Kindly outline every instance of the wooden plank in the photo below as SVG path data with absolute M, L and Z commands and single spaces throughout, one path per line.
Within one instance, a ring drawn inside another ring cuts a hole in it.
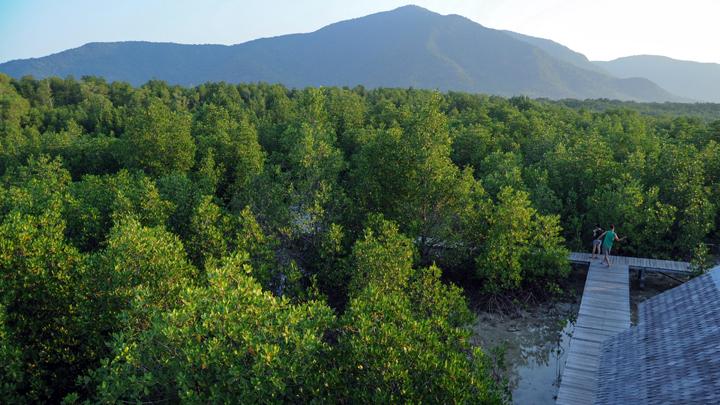
M 579 386 L 579 384 L 573 384 L 572 378 L 568 378 L 567 384 L 562 384 L 559 390 L 561 394 L 564 391 L 575 396 L 587 397 L 594 394 L 594 393 L 582 386 Z M 562 398 L 562 395 L 557 396 Z
M 597 336 L 601 338 L 605 337 L 605 338 L 614 336 L 618 334 L 618 332 L 614 330 L 600 329 L 594 329 L 583 327 L 579 327 L 581 328 L 576 328 L 573 332 L 572 337 L 587 340 L 594 336 Z
M 590 288 L 584 294 L 587 298 L 593 302 L 604 302 L 608 303 L 620 301 L 624 301 L 626 297 L 621 291 L 614 291 L 615 289 L 607 290 L 609 289 Z M 624 286 L 623 287 L 619 287 L 616 289 L 623 289 L 628 287 Z
M 582 326 L 583 325 L 590 325 L 598 323 L 609 324 L 613 323 L 613 321 L 624 321 L 625 316 L 618 316 L 618 314 L 608 313 L 603 313 L 598 309 L 597 312 L 593 312 L 583 311 L 582 316 L 579 316 L 576 325 Z M 616 305 L 620 305 L 622 303 L 617 302 Z M 629 316 L 629 311 L 626 315 Z
M 575 384 L 574 385 L 572 381 L 566 384 L 568 390 L 564 392 L 562 391 L 559 392 L 558 399 L 563 399 L 565 402 L 562 403 L 577 404 L 591 404 L 594 402 L 595 392 L 596 387 L 588 387 L 581 385 Z M 572 398 L 565 399 L 564 396 L 569 394 L 567 393 L 572 393 Z M 573 398 L 578 398 L 579 402 Z
M 577 403 L 591 404 L 594 399 L 594 393 L 590 394 L 587 390 L 579 389 L 575 387 L 568 384 L 568 385 L 560 387 L 558 394 L 557 403 L 560 404 L 579 404 Z
M 652 272 L 663 272 L 683 274 L 691 274 L 690 264 L 686 262 L 667 260 L 643 258 L 619 256 L 612 256 L 611 254 L 610 258 L 613 264 L 622 265 L 627 265 L 629 268 L 637 270 L 644 270 Z M 589 253 L 573 252 L 569 256 L 569 260 L 574 263 L 583 264 L 588 263 L 592 264 Z
M 596 375 L 588 375 L 586 376 L 568 376 L 568 380 L 563 381 L 566 386 L 577 389 L 579 391 L 585 391 L 587 395 L 593 395 L 597 387 Z
M 630 314 L 616 311 L 593 308 L 587 309 L 581 309 L 579 313 L 580 316 L 585 315 L 593 316 L 597 318 L 597 322 L 606 325 L 612 325 L 613 323 L 617 323 L 622 324 L 630 319 Z
M 629 286 L 625 285 L 619 285 L 612 288 L 601 288 L 600 286 L 588 287 L 584 293 L 584 295 L 590 299 L 600 301 L 610 301 L 619 299 L 623 299 L 627 296 L 621 291 Z
M 618 313 L 629 313 L 629 311 L 624 308 L 620 308 L 612 307 L 623 303 L 622 300 L 610 300 L 595 299 L 591 302 L 582 302 L 580 309 L 582 311 L 610 311 Z
M 598 323 L 608 324 L 614 321 L 624 321 L 630 314 L 628 313 L 607 311 L 597 308 L 590 308 L 592 309 L 583 308 L 579 313 L 584 319 L 578 318 L 577 325 L 581 326 L 584 325 L 590 325 Z M 620 305 L 618 301 L 615 305 Z
M 578 322 L 578 326 L 587 328 L 592 329 L 600 329 L 614 331 L 618 333 L 627 328 L 624 324 L 629 323 L 629 319 L 627 319 L 628 323 L 623 320 L 591 319 L 586 316 Z
M 575 387 L 582 386 L 592 388 L 597 385 L 597 374 L 596 370 L 589 371 L 580 369 L 566 368 L 563 375 L 564 381 L 570 385 Z
M 597 276 L 589 279 L 594 282 L 592 286 L 595 289 L 605 289 L 612 292 L 615 288 L 623 287 L 628 284 L 617 282 L 615 275 L 610 274 L 610 275 Z
M 614 296 L 623 296 L 620 292 L 616 291 L 627 286 L 627 284 L 614 283 L 606 282 L 599 280 L 590 280 L 594 283 L 590 286 L 586 287 L 585 292 L 593 292 L 597 294 L 602 294 Z
M 601 347 L 601 343 L 576 340 L 571 342 L 572 349 L 569 353 L 575 352 L 580 351 L 578 352 L 585 353 L 590 355 L 594 355 L 599 352 L 597 350 Z
M 592 377 L 585 379 L 574 378 L 570 378 L 563 384 L 569 388 L 575 390 L 577 394 L 584 396 L 594 396 L 595 391 L 597 387 L 597 383 L 592 381 Z
M 578 392 L 575 390 L 569 388 L 566 390 L 560 391 L 556 403 L 560 405 L 585 404 L 591 404 L 594 400 L 594 396 L 588 396 L 588 394 L 584 392 Z
M 574 369 L 592 368 L 592 372 L 596 372 L 599 366 L 600 362 L 599 356 L 598 358 L 596 354 L 590 354 L 585 351 L 580 350 L 573 352 L 573 361 L 567 364 L 566 363 L 567 373 Z M 565 373 L 565 369 L 563 369 L 563 376 Z M 578 344 L 583 342 L 578 340 Z M 596 348 L 595 352 L 599 352 Z M 576 357 L 579 360 L 575 360 Z
M 603 296 L 599 295 L 593 295 L 589 294 L 582 298 L 581 305 L 594 306 L 598 305 L 602 306 L 606 306 L 612 303 L 616 302 L 615 296 L 607 295 Z M 625 297 L 620 297 L 623 298 Z
M 585 362 L 577 361 L 571 364 L 566 364 L 566 368 L 570 371 L 570 370 L 594 373 L 596 372 L 599 364 L 599 358 L 598 361 L 590 362 Z
M 629 259 L 618 258 L 610 268 L 602 267 L 598 262 L 590 262 L 575 329 L 572 336 L 557 398 L 557 404 L 586 404 L 594 402 L 602 343 L 607 339 L 630 327 L 629 286 Z M 570 255 L 577 260 L 580 255 Z
M 579 319 L 576 323 L 575 329 L 576 328 L 588 329 L 589 331 L 606 330 L 612 331 L 616 333 L 622 332 L 628 328 L 623 325 L 619 325 L 615 328 L 611 328 L 611 325 L 601 326 L 603 327 L 593 326 L 596 322 L 591 321 L 586 321 L 587 317 L 584 315 L 583 319 Z M 609 330 L 611 329 L 617 329 L 615 330 Z
M 565 365 L 576 368 L 587 367 L 592 367 L 593 369 L 597 369 L 600 363 L 600 359 L 596 356 L 592 356 L 586 355 L 582 353 L 575 353 L 573 356 L 572 362 Z
M 617 282 L 617 281 L 614 276 L 617 272 L 610 269 L 606 267 L 605 267 L 597 271 L 587 275 L 591 278 L 589 279 L 606 280 L 612 280 L 613 282 Z
M 589 309 L 593 309 L 598 311 L 609 310 L 616 312 L 624 312 L 629 313 L 629 309 L 624 308 L 620 307 L 630 303 L 622 297 L 617 297 L 609 295 L 604 296 L 606 297 L 599 297 L 595 296 L 592 302 L 583 303 L 580 308 L 584 310 Z

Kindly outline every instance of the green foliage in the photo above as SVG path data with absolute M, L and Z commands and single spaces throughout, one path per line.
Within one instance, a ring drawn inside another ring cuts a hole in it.
M 238 216 L 232 217 L 212 201 L 212 197 L 204 196 L 198 205 L 191 219 L 187 249 L 191 260 L 200 268 L 216 265 L 220 260 L 229 256 L 234 252 L 243 252 L 248 254 L 253 278 L 259 282 L 264 289 L 274 292 L 279 295 L 297 296 L 301 294 L 300 287 L 302 277 L 294 261 L 284 264 L 278 260 L 279 243 L 275 238 L 266 234 L 260 226 L 249 207 L 242 210 Z
M 204 196 L 195 209 L 190 221 L 187 249 L 191 260 L 199 268 L 204 268 L 206 264 L 220 259 L 226 256 L 229 251 L 228 236 L 232 231 L 231 219 L 226 214 L 222 212 L 220 207 L 213 203 L 211 196 Z
M 18 94 L 9 77 L 0 74 L 0 134 L 2 134 L 3 138 L 11 135 L 15 132 L 19 131 L 22 119 L 27 115 L 30 109 L 30 104 L 27 99 Z
M 487 240 L 476 260 L 477 274 L 487 281 L 485 287 L 490 293 L 519 288 L 523 282 L 531 282 L 539 280 L 551 280 L 567 275 L 569 268 L 567 260 L 569 252 L 562 244 L 563 240 L 559 235 L 560 231 L 558 216 L 542 216 L 530 204 L 527 193 L 515 191 L 509 187 L 505 187 L 499 192 L 498 201 L 487 220 Z
M 11 168 L 2 178 L 3 192 L 0 196 L 0 218 L 5 214 L 14 211 L 26 214 L 39 215 L 49 211 L 62 212 L 64 203 L 73 201 L 68 189 L 71 181 L 69 173 L 63 168 L 60 159 L 52 159 L 44 155 L 37 158 L 31 157 L 25 165 Z
M 167 222 L 172 207 L 170 202 L 162 200 L 155 184 L 150 178 L 139 172 L 130 173 L 124 170 L 114 175 L 96 176 L 92 175 L 84 176 L 81 181 L 73 183 L 71 187 L 72 202 L 67 209 L 68 213 L 68 237 L 83 250 L 95 250 L 105 239 L 114 219 L 127 216 L 133 216 L 143 224 L 149 226 L 162 226 Z
M 232 119 L 228 110 L 213 104 L 206 104 L 198 112 L 196 118 L 193 122 L 193 133 L 197 139 L 199 156 L 204 160 L 209 157 L 219 165 L 222 176 L 221 189 L 227 189 L 228 194 L 240 199 L 241 203 L 248 199 L 248 188 L 253 180 L 262 170 L 264 163 L 265 155 L 258 142 L 258 136 L 254 127 L 246 117 L 236 120 Z
M 625 174 L 622 178 L 615 179 L 597 190 L 590 198 L 588 204 L 591 208 L 588 214 L 590 220 L 598 223 L 604 221 L 621 226 L 623 235 L 632 235 L 632 239 L 623 242 L 614 248 L 628 255 L 633 255 L 641 257 L 650 257 L 662 255 L 662 252 L 673 248 L 669 243 L 676 211 L 674 206 L 660 202 L 658 196 L 658 189 L 643 190 L 640 182 Z
M 335 308 L 342 308 L 347 301 L 349 282 L 352 276 L 352 268 L 349 263 L 348 250 L 348 238 L 346 230 L 340 224 L 331 224 L 330 228 L 323 234 L 318 251 L 319 261 L 318 266 L 318 270 L 313 274 L 316 285 L 327 298 L 328 302 Z
M 25 377 L 23 371 L 22 352 L 15 344 L 6 325 L 7 324 L 4 306 L 0 306 L 0 393 L 5 403 L 14 404 L 18 404 L 22 403 L 23 398 L 19 393 L 20 389 L 23 385 L 23 381 Z
M 124 142 L 119 158 L 126 167 L 141 169 L 152 175 L 158 175 L 167 174 L 174 171 L 186 172 L 193 166 L 196 147 L 190 132 L 191 119 L 187 113 L 173 111 L 159 100 L 155 99 L 149 99 L 146 105 L 136 107 L 131 113 L 122 138 Z
M 98 270 L 108 281 L 108 299 L 115 303 L 110 306 L 124 308 L 137 294 L 142 294 L 143 308 L 136 308 L 137 316 L 144 319 L 146 315 L 142 312 L 154 308 L 169 309 L 178 303 L 180 292 L 193 283 L 197 282 L 198 271 L 187 260 L 183 245 L 177 237 L 160 227 L 144 227 L 135 217 L 120 218 L 112 229 L 107 240 L 107 247 L 98 254 L 96 265 Z
M 496 148 L 495 142 L 490 131 L 487 127 L 479 125 L 474 125 L 470 127 L 458 130 L 456 135 L 453 139 L 452 150 L 452 155 L 453 161 L 461 167 L 470 166 L 474 168 L 482 168 L 484 159 Z
M 0 393 L 5 402 L 232 402 L 240 397 L 247 402 L 507 402 L 505 386 L 493 377 L 500 362 L 469 344 L 471 315 L 460 288 L 443 280 L 481 288 L 484 294 L 512 294 L 525 288 L 552 294 L 568 271 L 568 248 L 588 250 L 592 226 L 616 224 L 623 239 L 616 251 L 644 257 L 692 259 L 696 268 L 706 267 L 706 246 L 718 243 L 720 219 L 720 124 L 689 117 L 650 117 L 630 110 L 604 107 L 641 106 L 595 101 L 572 104 L 573 108 L 523 97 L 508 99 L 469 94 L 394 89 L 334 88 L 290 90 L 278 85 L 209 83 L 188 89 L 154 80 L 139 88 L 98 78 L 14 80 L 0 74 Z
M 181 173 L 173 173 L 156 179 L 157 189 L 161 199 L 172 204 L 172 209 L 169 215 L 167 224 L 169 229 L 185 240 L 188 240 L 189 226 L 191 219 L 199 200 L 202 195 L 207 195 L 206 190 L 191 179 L 187 174 Z
M 301 277 L 299 270 L 294 262 L 283 264 L 277 259 L 279 243 L 274 237 L 265 234 L 250 209 L 246 207 L 238 216 L 239 228 L 235 243 L 237 251 L 246 252 L 249 256 L 249 260 L 252 267 L 252 276 L 267 290 L 272 291 L 280 295 L 298 296 L 300 287 Z
M 181 292 L 179 298 L 182 304 L 172 311 L 150 311 L 151 327 L 141 332 L 128 331 L 117 336 L 113 342 L 113 355 L 87 378 L 98 388 L 94 400 L 102 403 L 160 401 L 195 403 L 234 402 L 238 400 L 257 403 L 300 402 L 330 400 L 329 389 L 337 385 L 337 371 L 326 366 L 332 349 L 323 336 L 334 324 L 335 318 L 331 309 L 322 303 L 312 302 L 294 305 L 263 290 L 249 275 L 252 271 L 247 255 L 237 255 L 222 266 L 208 270 L 208 285 L 188 288 Z
M 83 315 L 78 308 L 82 298 L 77 287 L 83 285 L 78 267 L 82 265 L 83 258 L 75 249 L 64 242 L 64 225 L 57 212 L 50 211 L 38 216 L 14 212 L 7 216 L 0 226 L 0 306 L 3 310 L 1 349 L 9 374 L 2 378 L 3 389 L 10 399 L 25 401 L 57 401 L 74 386 L 74 379 L 89 365 L 87 342 L 83 322 Z
M 691 268 L 696 275 L 704 274 L 707 270 L 711 268 L 713 263 L 708 247 L 704 244 L 700 244 L 694 249 L 691 264 Z
M 609 110 L 624 109 L 636 111 L 648 116 L 667 117 L 693 116 L 708 122 L 715 121 L 720 118 L 720 104 L 716 103 L 674 103 L 670 102 L 658 103 L 643 103 L 631 101 L 624 101 L 604 99 L 596 100 L 564 100 L 552 102 L 573 108 L 599 112 L 604 112 Z
M 362 403 L 411 402 L 427 401 L 437 403 L 449 402 L 500 403 L 502 396 L 488 377 L 487 360 L 478 349 L 472 349 L 467 341 L 468 333 L 456 328 L 448 335 L 444 319 L 432 317 L 422 318 L 412 313 L 413 303 L 403 294 L 385 292 L 372 286 L 351 302 L 343 320 L 348 331 L 340 339 L 344 362 L 342 370 L 346 380 L 343 392 L 351 402 Z
M 412 268 L 413 249 L 409 240 L 397 233 L 397 227 L 379 218 L 375 218 L 361 240 L 356 243 L 353 249 L 355 272 L 350 294 L 352 298 L 341 320 L 343 331 L 339 339 L 339 349 L 342 353 L 340 367 L 344 381 L 341 398 L 346 397 L 349 402 L 359 403 L 415 402 L 426 401 L 440 403 L 451 401 L 460 402 L 500 403 L 502 399 L 501 391 L 489 377 L 488 364 L 483 353 L 468 344 L 469 331 L 463 328 L 472 318 L 458 287 L 444 285 L 440 280 L 440 270 L 435 267 L 417 270 Z
M 474 182 L 470 171 L 461 172 L 450 159 L 451 145 L 445 116 L 439 111 L 439 95 L 434 97 L 416 111 L 410 112 L 402 128 L 392 128 L 386 131 L 380 131 L 362 147 L 357 155 L 351 176 L 354 182 L 354 197 L 365 211 L 382 213 L 392 220 L 402 225 L 402 230 L 419 241 L 422 262 L 429 262 L 432 248 L 437 244 L 453 244 L 457 238 L 457 214 L 462 215 L 469 207 L 469 194 Z
M 314 116 L 310 122 L 299 121 L 290 126 L 282 135 L 282 147 L 283 153 L 274 155 L 283 171 L 284 184 L 287 184 L 289 201 L 291 230 L 294 235 L 317 236 L 323 228 L 331 223 L 338 211 L 344 199 L 343 192 L 338 186 L 338 177 L 346 165 L 341 152 L 335 145 L 334 134 L 330 132 L 325 121 L 321 95 L 314 93 L 299 101 L 310 104 L 302 107 L 304 115 L 311 114 L 319 114 L 319 118 Z
M 383 291 L 394 291 L 402 288 L 408 283 L 413 271 L 414 248 L 411 240 L 399 233 L 398 226 L 385 220 L 381 217 L 375 216 L 370 219 L 369 227 L 365 229 L 362 239 L 358 240 L 353 247 L 352 261 L 354 269 L 348 296 L 357 296 L 367 285 L 373 285 Z

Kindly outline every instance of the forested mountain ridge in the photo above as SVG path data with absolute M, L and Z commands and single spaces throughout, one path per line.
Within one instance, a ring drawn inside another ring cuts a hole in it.
M 530 36 L 510 31 L 504 30 L 506 34 L 530 44 L 541 49 L 556 59 L 567 62 L 585 70 L 593 71 L 607 75 L 608 72 L 589 60 L 586 56 L 552 40 Z
M 706 63 L 678 60 L 662 56 L 648 55 L 639 55 L 620 58 L 608 62 L 597 61 L 593 63 L 617 77 L 643 77 L 651 80 L 674 94 L 694 100 L 720 103 L 720 64 L 712 63 Z
M 287 35 L 256 40 L 232 46 L 208 45 L 187 45 L 141 42 L 94 43 L 41 58 L 0 63 L 0 71 L 17 78 L 28 74 L 38 78 L 92 75 L 139 85 L 153 79 L 161 79 L 173 84 L 194 85 L 209 81 L 279 83 L 291 87 L 324 86 L 408 87 L 490 93 L 507 96 L 518 95 L 553 98 L 602 98 L 645 101 L 671 101 L 679 99 L 646 79 L 619 79 L 600 72 L 595 67 L 569 62 L 535 41 L 488 28 L 458 15 L 443 16 L 414 5 L 333 24 L 311 33 Z
M 614 223 L 625 238 L 616 248 L 620 254 L 701 260 L 720 235 L 720 123 L 686 117 L 644 116 L 622 107 L 598 113 L 531 99 L 409 89 L 321 88 L 289 89 L 280 85 L 211 83 L 189 88 L 152 80 L 140 87 L 99 78 L 16 80 L 0 74 L 0 395 L 5 403 L 118 402 L 217 403 L 243 399 L 249 402 L 418 403 L 500 403 L 510 401 L 497 361 L 487 349 L 471 345 L 469 326 L 473 321 L 462 287 L 509 301 L 523 293 L 547 297 L 559 291 L 559 282 L 569 274 L 568 249 L 589 249 L 593 225 Z

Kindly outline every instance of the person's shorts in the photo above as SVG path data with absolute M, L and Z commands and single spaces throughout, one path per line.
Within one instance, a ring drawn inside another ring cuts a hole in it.
M 602 249 L 603 256 L 604 255 L 609 255 L 611 250 L 611 248 L 603 246 Z
M 593 240 L 593 246 L 597 246 L 601 244 L 602 242 L 602 241 L 598 239 L 599 240 Z

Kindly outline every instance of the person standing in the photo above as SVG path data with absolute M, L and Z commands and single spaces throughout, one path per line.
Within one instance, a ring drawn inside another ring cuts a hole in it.
M 595 228 L 593 230 L 593 240 L 592 255 L 591 260 L 593 260 L 600 254 L 602 241 L 601 236 L 604 232 L 600 225 L 596 224 Z
M 603 241 L 602 244 L 602 251 L 604 256 L 604 260 L 609 268 L 611 266 L 610 257 L 610 253 L 614 242 L 620 240 L 615 231 L 615 227 L 613 223 L 610 229 L 602 234 L 601 237 Z

